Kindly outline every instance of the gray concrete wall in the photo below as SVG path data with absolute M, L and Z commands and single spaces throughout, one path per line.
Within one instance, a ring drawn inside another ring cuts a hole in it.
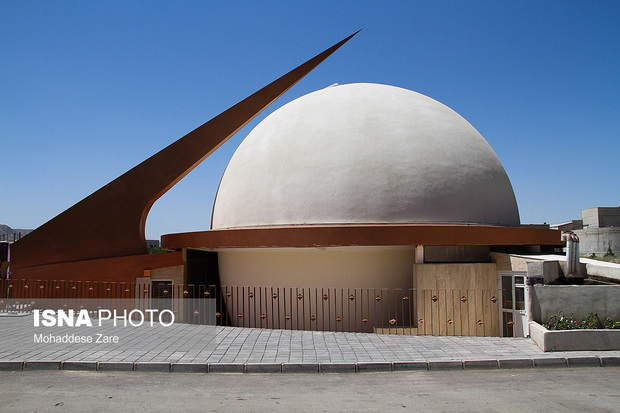
M 588 276 L 595 276 L 604 278 L 620 283 L 620 264 L 615 264 L 601 261 L 597 260 L 589 259 L 582 258 L 581 260 L 586 262 L 587 272 Z
M 585 285 L 581 286 L 573 285 L 535 285 L 531 291 L 532 320 L 544 325 L 552 315 L 556 315 L 561 312 L 567 315 L 573 314 L 575 318 L 583 319 L 591 312 L 597 313 L 600 319 L 606 315 L 611 317 L 615 320 L 620 320 L 620 285 Z
M 552 351 L 607 351 L 620 350 L 620 330 L 574 330 L 550 331 L 535 322 L 529 322 L 531 339 L 545 352 Z
M 598 208 L 591 208 L 589 209 L 585 209 L 581 211 L 583 226 L 586 228 L 598 228 Z
M 562 270 L 558 261 L 527 261 L 527 273 L 529 278 L 538 278 L 543 279 L 544 283 L 546 284 L 554 281 L 564 274 Z
M 589 256 L 594 253 L 598 256 L 603 256 L 610 247 L 616 255 L 620 256 L 620 225 L 619 227 L 601 228 L 591 229 L 575 230 L 574 233 L 579 237 L 580 241 L 579 251 L 581 256 Z

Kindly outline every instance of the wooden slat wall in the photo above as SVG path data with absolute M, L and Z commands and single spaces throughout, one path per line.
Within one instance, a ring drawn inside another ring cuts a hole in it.
M 414 281 L 414 286 L 417 290 L 417 304 L 418 334 L 435 335 L 494 336 L 499 336 L 499 327 L 497 266 L 493 263 L 461 263 L 457 264 L 416 264 L 413 269 Z

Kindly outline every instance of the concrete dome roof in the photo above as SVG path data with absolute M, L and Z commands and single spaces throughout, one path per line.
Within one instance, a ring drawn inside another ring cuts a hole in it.
M 374 84 L 350 84 L 332 86 L 301 97 L 280 108 L 266 118 L 250 133 L 235 152 L 222 178 L 213 208 L 212 229 L 266 226 L 328 224 L 438 223 L 516 226 L 520 224 L 518 209 L 510 182 L 501 163 L 488 143 L 466 120 L 446 106 L 424 95 L 397 87 Z

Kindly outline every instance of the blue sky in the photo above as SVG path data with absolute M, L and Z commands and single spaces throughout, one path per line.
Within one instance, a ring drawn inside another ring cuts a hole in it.
M 147 238 L 159 238 L 160 234 L 208 229 L 213 198 L 225 166 L 240 142 L 261 119 L 290 100 L 334 83 L 370 82 L 394 85 L 421 92 L 451 107 L 477 128 L 495 150 L 511 179 L 523 223 L 558 222 L 579 218 L 581 208 L 620 205 L 620 2 L 614 1 L 388 1 L 220 2 L 198 1 L 166 1 L 46 2 L 21 0 L 0 2 L 0 157 L 2 164 L 0 222 L 15 228 L 36 228 L 159 150 L 304 61 L 362 27 L 363 31 L 316 69 L 155 203 L 147 221 Z

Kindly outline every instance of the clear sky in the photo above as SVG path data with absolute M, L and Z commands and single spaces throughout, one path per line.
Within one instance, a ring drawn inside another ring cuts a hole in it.
M 394 85 L 421 92 L 451 107 L 477 128 L 495 150 L 511 179 L 523 223 L 557 223 L 579 218 L 581 208 L 620 205 L 620 1 L 236 1 L 232 2 L 198 1 L 0 1 L 0 159 L 2 163 L 0 222 L 15 228 L 36 228 L 164 147 L 304 61 L 362 27 L 363 31 L 317 68 L 156 202 L 147 221 L 147 238 L 156 239 L 162 234 L 208 229 L 212 205 L 219 180 L 232 153 L 257 122 L 286 102 L 334 83 L 370 82 Z

